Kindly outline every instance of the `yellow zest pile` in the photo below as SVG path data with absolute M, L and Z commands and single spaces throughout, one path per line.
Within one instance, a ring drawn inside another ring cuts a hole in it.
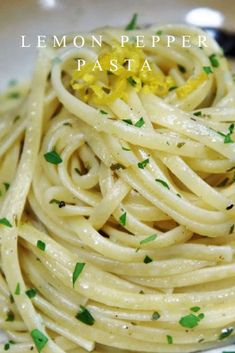
M 141 91 L 148 93 L 153 93 L 160 97 L 164 97 L 168 94 L 169 90 L 176 88 L 177 97 L 181 99 L 186 97 L 208 79 L 208 76 L 204 71 L 196 77 L 191 78 L 183 85 L 177 88 L 174 80 L 171 75 L 166 75 L 156 68 L 151 60 L 148 61 L 144 52 L 141 48 L 137 48 L 132 45 L 124 47 L 117 45 L 112 48 L 104 50 L 98 57 L 98 65 L 93 62 L 86 63 L 80 70 L 75 70 L 72 75 L 71 85 L 74 90 L 78 92 L 79 98 L 85 102 L 89 102 L 89 104 L 102 105 L 106 105 L 111 103 L 118 98 L 126 100 L 128 88 L 132 87 L 137 93 Z M 115 71 L 110 63 L 115 62 Z M 131 61 L 131 65 L 127 66 L 127 60 Z M 149 64 L 146 65 L 146 60 Z
M 130 45 L 130 46 L 124 48 L 117 46 L 99 55 L 98 60 L 101 67 L 94 66 L 94 62 L 88 63 L 82 67 L 80 71 L 77 70 L 73 72 L 71 84 L 74 90 L 78 91 L 79 95 L 79 98 L 86 102 L 102 105 L 108 104 L 112 102 L 117 98 L 121 98 L 125 100 L 128 87 L 133 87 L 138 93 L 142 90 L 145 92 L 151 92 L 161 97 L 167 96 L 170 88 L 175 86 L 175 82 L 171 76 L 166 76 L 161 72 L 156 70 L 150 62 L 151 72 L 145 64 L 146 57 L 142 49 Z M 117 70 L 112 71 L 109 63 L 115 60 L 117 65 Z M 126 59 L 132 60 L 130 67 L 127 67 Z M 102 66 L 102 72 L 100 69 Z

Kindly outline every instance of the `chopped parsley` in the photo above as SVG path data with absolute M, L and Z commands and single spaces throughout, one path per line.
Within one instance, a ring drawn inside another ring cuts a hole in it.
M 147 264 L 153 262 L 153 259 L 148 256 L 147 254 L 144 259 L 144 263 Z
M 94 324 L 95 320 L 91 314 L 84 306 L 80 305 L 80 311 L 77 313 L 76 318 L 80 321 L 87 325 L 92 326 Z
M 122 150 L 127 151 L 132 151 L 130 149 L 122 146 Z
M 217 57 L 216 54 L 213 54 L 209 56 L 209 59 L 213 67 L 215 67 L 216 68 L 220 66 L 218 65 L 220 65 Z
M 148 243 L 155 240 L 157 238 L 157 234 L 154 234 L 149 236 L 143 240 L 140 241 L 140 245 Z
M 20 283 L 18 282 L 16 286 L 16 288 L 14 294 L 16 295 L 20 295 Z
M 125 211 L 119 218 L 119 221 L 121 225 L 125 226 L 126 225 L 126 221 L 127 215 Z
M 234 330 L 234 329 L 233 327 L 230 327 L 222 329 L 220 334 L 218 338 L 220 340 L 222 340 L 230 336 Z
M 101 109 L 100 112 L 101 114 L 105 115 L 109 114 L 107 112 Z
M 180 142 L 178 143 L 177 144 L 177 148 L 180 148 L 184 146 L 185 144 L 185 142 Z
M 49 203 L 52 204 L 57 204 L 59 208 L 62 208 L 66 206 L 66 205 L 65 201 L 61 200 L 62 201 L 55 199 L 51 199 Z
M 158 312 L 154 312 L 152 315 L 151 319 L 154 320 L 158 320 L 160 318 L 160 314 Z
M 0 225 L 5 225 L 3 226 L 10 227 L 11 229 L 12 225 L 8 219 L 4 217 L 5 218 L 1 218 L 0 221 Z
M 25 293 L 28 297 L 28 298 L 32 299 L 33 298 L 37 295 L 37 293 L 36 289 L 32 288 L 31 288 L 27 290 L 26 289 Z
M 65 126 L 73 127 L 72 126 L 72 124 L 68 122 L 62 124 Z
M 135 124 L 135 126 L 139 128 L 143 126 L 145 123 L 144 119 L 143 118 L 142 116 Z
M 8 98 L 11 99 L 19 99 L 20 97 L 20 93 L 18 92 L 12 92 L 8 94 Z
M 73 288 L 78 278 L 82 272 L 85 266 L 85 263 L 78 263 L 80 262 L 76 263 L 75 267 L 72 277 Z
M 204 72 L 208 75 L 213 73 L 213 71 L 211 67 L 209 66 L 203 66 L 203 68 Z
M 39 353 L 40 353 L 47 343 L 48 342 L 48 338 L 39 330 L 37 329 L 33 329 L 30 334 L 32 338 Z
M 202 313 L 197 316 L 194 314 L 190 314 L 183 317 L 179 320 L 179 324 L 184 327 L 188 328 L 192 328 L 196 327 L 199 323 L 204 317 L 204 314 Z
M 166 336 L 168 344 L 173 344 L 173 337 L 169 335 Z
M 159 179 L 155 179 L 155 181 L 162 184 L 165 188 L 170 189 L 169 185 L 163 180 Z
M 6 191 L 9 189 L 10 185 L 9 183 L 5 182 L 3 184 L 5 188 L 5 192 Z
M 167 90 L 170 92 L 178 88 L 177 86 L 172 86 Z
M 131 119 L 123 119 L 122 121 L 130 125 L 134 125 L 133 124 Z
M 128 83 L 132 86 L 135 87 L 137 82 L 134 80 L 132 76 L 131 76 L 127 78 Z
M 75 172 L 79 175 L 81 176 L 82 175 L 79 169 L 78 168 L 74 168 Z
M 137 20 L 138 14 L 135 13 L 132 17 L 130 21 L 125 28 L 125 30 L 133 30 L 137 28 Z
M 194 112 L 193 115 L 198 116 L 202 116 L 202 112 L 200 111 L 196 111 L 198 112 Z
M 235 224 L 234 226 L 234 224 L 230 227 L 229 234 L 232 234 L 234 231 Z
M 178 68 L 181 73 L 186 73 L 186 68 L 184 66 L 180 65 L 178 65 Z
M 234 124 L 233 122 L 229 127 L 228 129 L 228 133 L 226 134 L 223 133 L 218 131 L 218 135 L 219 134 L 224 137 L 224 142 L 225 144 L 232 143 L 234 142 L 231 137 L 232 133 L 233 135 L 235 125 Z
M 200 311 L 201 308 L 197 306 L 193 307 L 191 307 L 190 310 L 194 312 L 196 312 Z
M 143 169 L 146 167 L 149 162 L 149 159 L 147 159 L 143 160 L 143 161 L 138 163 L 138 168 Z
M 10 322 L 14 321 L 15 317 L 14 313 L 10 310 L 7 312 L 7 317 L 5 321 Z
M 43 251 L 45 251 L 46 247 L 46 245 L 43 241 L 39 240 L 37 242 L 37 248 L 38 248 Z
M 59 154 L 55 151 L 51 151 L 44 154 L 44 156 L 45 160 L 49 163 L 57 165 L 63 162 L 62 161 L 62 160 Z

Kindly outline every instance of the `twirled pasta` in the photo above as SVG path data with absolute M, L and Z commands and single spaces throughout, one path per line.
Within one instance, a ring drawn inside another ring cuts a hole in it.
M 7 335 L 7 342 L 0 346 L 0 350 L 21 353 L 38 350 L 46 353 L 119 352 L 193 352 L 222 344 L 228 336 L 233 335 L 235 291 L 234 231 L 235 217 L 235 146 L 234 142 L 235 102 L 235 88 L 231 72 L 220 48 L 211 38 L 207 37 L 208 47 L 181 48 L 178 37 L 185 32 L 195 38 L 204 32 L 198 29 L 182 26 L 164 26 L 132 31 L 133 35 L 144 34 L 148 46 L 140 49 L 135 48 L 130 44 L 124 54 L 117 40 L 124 30 L 110 28 L 99 30 L 104 39 L 105 48 L 59 49 L 45 49 L 40 51 L 32 82 L 12 86 L 1 96 L 0 117 L 0 227 L 1 249 L 0 302 L 0 327 Z M 149 58 L 153 72 L 151 77 L 138 71 L 138 64 L 130 75 L 122 61 L 117 74 L 106 69 L 97 73 L 88 68 L 90 63 L 98 58 L 104 61 L 115 53 L 124 57 L 129 53 L 140 61 Z M 156 31 L 161 34 L 162 42 L 155 48 L 150 47 L 150 38 Z M 78 57 L 89 61 L 79 74 L 75 73 L 75 61 Z M 169 48 L 164 45 L 165 37 L 170 33 L 178 39 Z

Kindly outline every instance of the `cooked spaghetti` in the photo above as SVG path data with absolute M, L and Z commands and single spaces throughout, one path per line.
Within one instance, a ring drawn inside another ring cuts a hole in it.
M 124 352 L 192 352 L 223 344 L 234 334 L 235 308 L 235 262 L 234 258 L 235 222 L 235 136 L 234 132 L 235 112 L 235 86 L 227 61 L 217 43 L 208 36 L 207 47 L 182 48 L 179 37 L 183 34 L 189 34 L 195 42 L 198 35 L 207 35 L 200 30 L 183 26 L 164 26 L 141 30 L 133 29 L 131 35 L 144 34 L 147 45 L 143 48 L 136 48 L 133 42 L 122 48 L 118 39 L 125 30 L 110 28 L 99 29 L 104 39 L 103 47 L 65 48 L 48 48 L 40 50 L 32 81 L 20 84 L 14 82 L 1 97 L 0 112 L 0 227 L 1 249 L 0 304 L 0 326 L 7 336 L 0 350 L 21 353 L 36 351 L 45 353 Z M 154 48 L 147 44 L 155 33 L 161 36 L 161 43 Z M 177 38 L 170 48 L 165 45 L 169 33 Z M 77 61 L 83 59 L 85 64 L 77 71 Z M 116 69 L 112 70 L 109 62 L 116 58 Z M 101 67 L 94 68 L 94 62 L 98 59 Z M 130 68 L 126 63 L 127 59 L 133 60 Z

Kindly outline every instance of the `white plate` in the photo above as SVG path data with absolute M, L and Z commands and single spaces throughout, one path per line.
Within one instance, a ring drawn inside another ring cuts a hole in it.
M 235 31 L 235 23 L 234 19 L 235 7 L 235 1 L 207 0 L 202 1 L 198 0 L 108 0 L 7 0 L 0 0 L 0 89 L 3 89 L 11 79 L 21 79 L 25 77 L 30 77 L 36 53 L 36 49 L 32 48 L 20 48 L 20 42 L 21 35 L 26 35 L 30 42 L 35 41 L 35 36 L 40 34 L 46 35 L 88 30 L 106 25 L 118 26 L 127 24 L 134 12 L 139 14 L 139 24 L 145 24 L 158 23 L 160 24 L 190 22 L 196 24 L 218 26 Z M 235 345 L 226 347 L 226 352 L 232 351 L 235 352 Z M 223 353 L 223 348 L 211 350 L 210 353 Z M 1 341 L 4 335 L 0 335 Z

